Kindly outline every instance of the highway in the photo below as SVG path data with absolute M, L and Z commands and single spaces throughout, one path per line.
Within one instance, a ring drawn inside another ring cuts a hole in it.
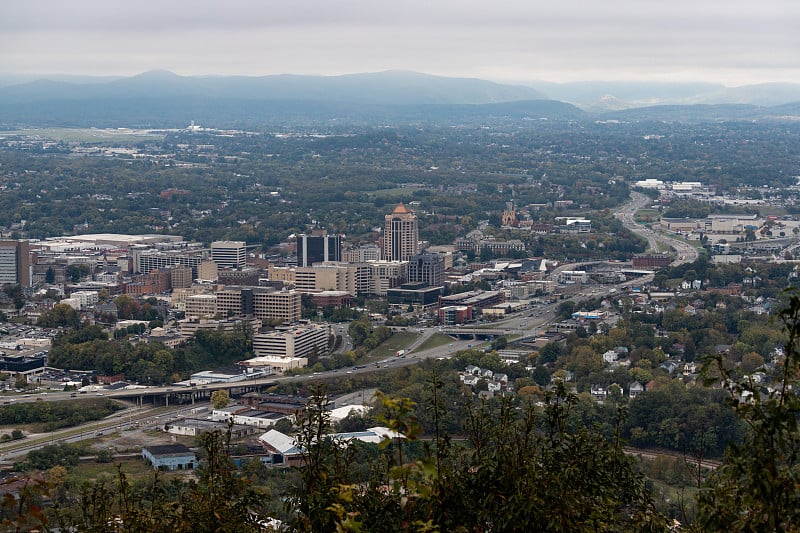
M 151 396 L 165 397 L 192 394 L 208 397 L 212 391 L 288 383 L 342 378 L 346 375 L 370 373 L 415 364 L 421 359 L 449 357 L 458 351 L 478 344 L 483 341 L 454 339 L 445 345 L 422 351 L 418 350 L 429 337 L 443 330 L 435 327 L 417 328 L 421 333 L 407 348 L 404 357 L 391 357 L 375 363 L 361 364 L 354 367 L 298 376 L 268 376 L 229 383 L 204 384 L 193 387 L 170 385 L 118 390 L 101 390 L 89 392 L 42 392 L 0 397 L 0 403 L 44 401 L 60 401 L 99 397 L 140 402 L 140 407 L 132 407 L 104 421 L 86 424 L 82 427 L 63 430 L 29 440 L 16 441 L 0 445 L 0 454 L 20 454 L 52 442 L 68 442 L 94 437 L 99 432 L 122 425 L 121 419 L 127 417 L 129 425 L 138 420 L 150 420 L 159 409 L 166 414 L 185 409 L 185 405 L 152 408 L 145 405 Z M 630 202 L 617 211 L 616 215 L 628 229 L 647 239 L 650 247 L 657 250 L 659 243 L 666 244 L 677 251 L 678 255 L 673 265 L 694 261 L 697 257 L 697 250 L 685 242 L 640 226 L 633 221 L 633 214 L 649 202 L 649 197 L 633 191 Z M 499 321 L 484 325 L 496 333 L 516 337 L 525 337 L 545 332 L 548 324 L 553 323 L 560 301 L 531 308 Z M 619 289 L 648 281 L 652 275 L 614 286 L 598 285 L 581 286 L 569 299 L 579 304 L 585 300 L 612 295 Z M 339 352 L 353 348 L 345 324 L 333 324 L 332 331 L 343 339 Z M 474 327 L 447 328 L 454 335 L 461 335 L 480 330 Z M 559 266 L 560 270 L 580 264 Z
M 699 253 L 695 247 L 683 240 L 675 238 L 661 231 L 656 231 L 648 227 L 637 224 L 634 220 L 634 215 L 637 210 L 646 206 L 651 200 L 644 194 L 637 192 L 631 192 L 631 202 L 626 204 L 615 213 L 615 217 L 619 219 L 627 229 L 646 239 L 650 250 L 656 253 L 660 251 L 660 243 L 676 252 L 676 257 L 670 266 L 675 266 L 696 261 Z

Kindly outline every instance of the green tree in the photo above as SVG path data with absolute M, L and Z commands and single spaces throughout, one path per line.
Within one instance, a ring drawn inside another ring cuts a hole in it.
M 538 355 L 539 359 L 538 360 L 540 364 L 545 363 L 552 363 L 556 361 L 561 353 L 561 350 L 558 343 L 554 342 L 549 342 L 539 350 Z
M 41 314 L 37 322 L 39 326 L 52 328 L 61 327 L 68 327 L 76 329 L 80 326 L 80 314 L 68 304 L 56 304 L 53 308 Z
M 91 272 L 89 265 L 81 263 L 67 265 L 65 269 L 65 275 L 74 283 L 78 282 L 82 278 L 88 276 Z
M 222 409 L 228 406 L 230 399 L 228 391 L 223 389 L 219 389 L 212 392 L 211 399 L 212 406 L 216 409 Z
M 765 394 L 750 380 L 734 380 L 724 365 L 722 356 L 714 356 L 707 364 L 716 366 L 723 385 L 730 394 L 728 402 L 749 428 L 741 444 L 731 443 L 722 466 L 716 469 L 698 496 L 697 529 L 704 531 L 744 532 L 759 531 L 784 532 L 799 531 L 800 517 L 800 429 L 797 422 L 800 411 L 800 397 L 796 393 L 800 371 L 800 298 L 796 293 L 791 296 L 788 307 L 779 314 L 788 336 L 781 368 L 781 385 Z

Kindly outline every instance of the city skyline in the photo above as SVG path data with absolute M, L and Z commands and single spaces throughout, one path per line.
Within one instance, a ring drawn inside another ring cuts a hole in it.
M 0 46 L 5 52 L 0 59 L 0 73 L 128 76 L 159 68 L 185 75 L 249 75 L 291 74 L 332 75 L 390 70 L 410 70 L 445 76 L 478 78 L 507 83 L 531 83 L 540 79 L 558 82 L 597 80 L 655 81 L 703 81 L 734 85 L 770 82 L 800 82 L 800 6 L 789 0 L 768 0 L 755 4 L 744 0 L 647 4 L 630 0 L 589 3 L 574 0 L 558 3 L 504 1 L 499 3 L 459 2 L 380 4 L 358 1 L 336 4 L 311 0 L 282 5 L 256 3 L 237 0 L 224 4 L 202 0 L 191 5 L 156 3 L 150 0 L 124 5 L 85 0 L 65 4 L 48 0 L 21 3 L 12 3 L 0 9 Z

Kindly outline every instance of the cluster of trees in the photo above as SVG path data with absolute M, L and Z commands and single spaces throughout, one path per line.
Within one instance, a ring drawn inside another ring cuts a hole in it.
M 718 124 L 686 125 L 683 131 L 662 123 L 628 124 L 623 128 L 606 125 L 555 122 L 534 128 L 506 125 L 487 131 L 477 125 L 454 128 L 397 127 L 372 131 L 357 127 L 322 137 L 259 135 L 224 137 L 208 133 L 171 133 L 163 139 L 137 145 L 153 155 L 172 154 L 179 160 L 201 164 L 194 168 L 139 159 L 71 158 L 57 150 L 48 151 L 48 157 L 4 147 L 2 156 L 10 179 L 0 203 L 0 226 L 8 227 L 25 219 L 26 237 L 47 237 L 71 232 L 75 225 L 85 223 L 91 231 L 132 233 L 167 232 L 202 241 L 233 239 L 269 247 L 293 232 L 304 231 L 313 220 L 322 220 L 333 231 L 345 233 L 352 239 L 376 240 L 373 228 L 381 223 L 387 208 L 399 200 L 421 202 L 420 237 L 435 244 L 449 243 L 478 225 L 478 221 L 499 215 L 511 197 L 521 209 L 529 204 L 550 205 L 556 200 L 571 199 L 575 208 L 566 212 L 546 208 L 531 213 L 537 220 L 551 222 L 554 216 L 600 211 L 620 204 L 629 196 L 625 176 L 662 178 L 707 182 L 725 190 L 749 184 L 791 185 L 793 159 L 786 156 L 798 142 L 797 135 L 773 124 L 725 127 Z M 569 253 L 612 247 L 624 254 L 634 240 L 601 237 L 585 242 L 586 247 Z M 171 187 L 189 190 L 189 195 L 162 198 L 160 192 Z M 662 145 L 643 140 L 646 131 L 671 139 Z M 68 271 L 68 278 L 82 277 L 86 272 Z M 776 128 L 780 128 L 781 143 L 775 143 Z M 214 145 L 213 154 L 198 145 Z M 423 187 L 401 188 L 412 181 Z M 614 232 L 602 222 L 603 231 Z
M 50 365 L 77 370 L 94 370 L 104 375 L 125 374 L 126 378 L 144 383 L 157 384 L 178 380 L 194 372 L 216 366 L 222 366 L 252 357 L 252 336 L 248 329 L 243 327 L 236 331 L 229 333 L 220 330 L 198 331 L 193 338 L 177 348 L 169 349 L 157 342 L 141 342 L 133 344 L 124 339 L 109 340 L 107 334 L 100 326 L 92 325 L 83 327 L 71 332 L 64 332 L 54 339 L 49 355 Z
M 40 513 L 36 498 L 56 491 L 57 475 L 34 486 L 39 493 L 23 492 L 18 500 L 6 498 L 3 508 L 5 522 L 24 530 L 50 525 L 82 531 L 100 530 L 114 519 L 124 531 L 186 531 L 206 528 L 217 531 L 258 531 L 266 528 L 267 515 L 283 517 L 292 531 L 512 531 L 533 527 L 548 531 L 669 531 L 673 524 L 658 508 L 634 457 L 623 452 L 625 409 L 613 409 L 613 416 L 602 421 L 559 382 L 550 392 L 482 401 L 452 382 L 455 374 L 432 362 L 424 366 L 401 371 L 425 377 L 405 386 L 425 391 L 419 404 L 407 397 L 380 394 L 377 408 L 363 424 L 379 423 L 404 436 L 383 441 L 379 447 L 355 443 L 345 446 L 330 438 L 329 391 L 318 385 L 311 387 L 307 407 L 298 417 L 295 437 L 302 452 L 302 464 L 278 486 L 262 487 L 259 483 L 269 476 L 248 466 L 240 469 L 231 466 L 229 436 L 217 431 L 202 436 L 203 459 L 197 482 L 166 484 L 158 478 L 134 486 L 122 473 L 114 486 L 101 482 L 57 495 L 55 507 Z M 685 505 L 671 506 L 687 531 L 796 531 L 800 518 L 800 494 L 797 490 L 800 397 L 793 393 L 800 373 L 800 297 L 794 296 L 781 316 L 789 335 L 778 388 L 764 392 L 751 381 L 730 375 L 721 356 L 709 361 L 722 388 L 702 400 L 709 409 L 727 410 L 728 424 L 740 429 L 740 443 L 731 443 L 720 467 L 708 474 L 672 463 L 658 468 L 660 476 L 668 476 L 682 484 L 695 483 L 694 515 L 687 514 Z M 650 405 L 630 406 L 630 421 L 648 426 L 646 418 L 661 410 L 675 408 L 673 425 L 688 417 L 708 418 L 710 410 L 692 415 L 669 405 L 689 402 L 675 386 L 648 391 Z M 71 451 L 53 447 L 33 457 L 42 468 L 75 463 Z M 717 443 L 708 437 L 715 431 L 706 424 L 704 432 L 686 437 L 692 455 L 701 457 Z M 455 403 L 460 405 L 458 430 L 450 428 Z M 465 443 L 447 437 L 453 433 L 465 437 Z M 718 395 L 723 388 L 727 397 L 722 403 Z M 465 365 L 471 357 L 456 358 Z M 426 433 L 432 440 L 419 442 Z
M 117 308 L 118 318 L 124 320 L 131 320 L 154 321 L 161 319 L 158 309 L 158 303 L 156 298 L 151 297 L 141 301 L 126 295 L 121 295 L 114 298 L 113 302 Z
M 348 329 L 348 333 L 352 341 L 354 347 L 363 349 L 363 351 L 369 351 L 377 347 L 392 335 L 392 330 L 386 326 L 379 326 L 374 329 L 369 319 L 363 318 L 350 323 Z
M 0 406 L 0 426 L 28 424 L 43 424 L 44 431 L 51 431 L 61 427 L 69 427 L 79 425 L 85 422 L 101 419 L 121 409 L 120 405 L 108 399 L 84 399 L 55 402 L 48 402 L 42 401 L 12 404 Z
M 329 322 L 344 322 L 354 320 L 361 318 L 362 314 L 360 311 L 347 307 L 336 307 L 332 305 L 318 306 L 314 301 L 310 294 L 302 294 L 302 317 L 305 319 L 316 319 L 319 315 L 325 320 Z
M 81 318 L 79 312 L 67 304 L 57 304 L 51 309 L 43 312 L 37 321 L 37 325 L 48 328 L 66 327 L 76 329 L 80 326 Z

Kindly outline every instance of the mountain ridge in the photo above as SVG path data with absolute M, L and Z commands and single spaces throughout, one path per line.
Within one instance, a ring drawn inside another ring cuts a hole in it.
M 141 96 L 158 94 L 213 97 L 244 98 L 259 100 L 325 100 L 339 102 L 382 104 L 479 104 L 547 98 L 541 92 L 529 87 L 506 85 L 474 78 L 453 78 L 403 71 L 389 71 L 326 77 L 286 74 L 256 77 L 240 76 L 180 76 L 168 71 L 148 71 L 135 76 L 113 80 L 103 83 L 78 83 L 38 80 L 21 84 L 0 87 L 0 102 L 27 102 L 57 99 L 61 97 L 84 99 L 93 98 Z
M 115 127 L 147 124 L 156 127 L 185 127 L 190 121 L 222 127 L 365 124 L 413 124 L 440 121 L 444 124 L 519 122 L 539 119 L 556 120 L 690 121 L 713 120 L 797 119 L 800 106 L 800 85 L 774 84 L 728 88 L 716 84 L 584 82 L 569 84 L 545 84 L 542 91 L 519 85 L 505 85 L 473 78 L 451 78 L 408 71 L 388 71 L 337 76 L 313 76 L 286 74 L 256 77 L 240 76 L 182 76 L 166 70 L 155 70 L 124 78 L 87 79 L 83 76 L 64 80 L 41 79 L 0 87 L 0 125 L 7 128 L 17 124 Z M 767 102 L 780 101 L 777 107 L 749 102 L 753 94 Z M 707 103 L 716 93 L 723 102 Z

